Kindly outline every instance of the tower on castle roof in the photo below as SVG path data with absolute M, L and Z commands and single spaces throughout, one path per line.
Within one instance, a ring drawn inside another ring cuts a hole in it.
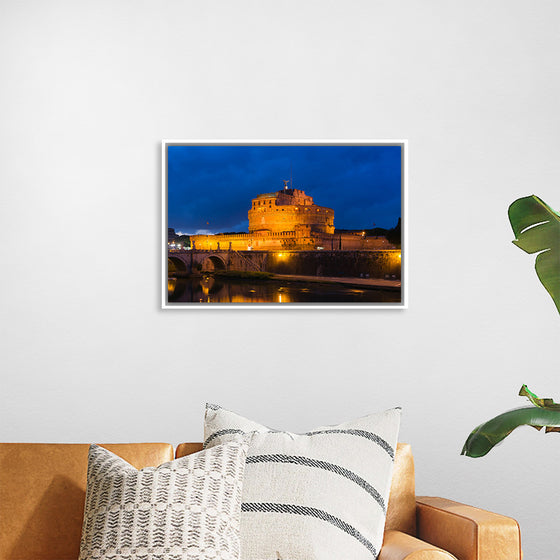
M 310 231 L 334 234 L 334 210 L 314 204 L 313 198 L 300 189 L 288 188 L 288 181 L 284 181 L 284 188 L 278 191 L 257 195 L 252 201 L 252 206 L 248 213 L 249 223 L 249 232 L 284 232 L 293 231 L 304 226 L 310 227 Z

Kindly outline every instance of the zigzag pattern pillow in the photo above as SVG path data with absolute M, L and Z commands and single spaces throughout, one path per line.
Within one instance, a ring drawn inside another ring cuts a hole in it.
M 118 456 L 99 446 L 92 445 L 89 452 L 86 499 L 79 560 L 238 560 L 240 547 L 239 534 L 241 491 L 247 448 L 247 443 L 235 441 L 154 467 L 138 470 Z
M 241 522 L 241 560 L 329 560 L 334 559 L 375 560 L 382 544 L 386 512 L 401 412 L 400 407 L 335 426 L 320 427 L 302 435 L 270 429 L 215 405 L 207 405 L 205 421 L 205 447 L 211 447 L 244 433 L 255 432 L 250 443 L 244 480 Z

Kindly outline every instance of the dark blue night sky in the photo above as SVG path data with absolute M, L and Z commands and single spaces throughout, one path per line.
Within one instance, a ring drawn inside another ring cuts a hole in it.
M 284 179 L 289 179 L 292 168 L 293 187 L 304 191 L 314 199 L 314 203 L 334 209 L 334 224 L 337 229 L 362 229 L 376 227 L 393 228 L 401 215 L 401 146 L 168 146 L 168 226 L 186 234 L 248 231 L 247 213 L 251 205 L 251 200 L 259 194 L 282 190 Z

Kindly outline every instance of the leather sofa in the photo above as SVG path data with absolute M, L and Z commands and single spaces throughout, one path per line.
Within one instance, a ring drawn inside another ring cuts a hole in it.
M 0 560 L 74 560 L 78 559 L 86 482 L 88 444 L 1 443 L 0 448 Z M 416 497 L 413 458 L 410 445 L 398 444 L 388 509 L 384 542 L 378 560 L 518 560 L 522 558 L 519 526 L 513 519 L 441 498 Z M 137 444 L 108 444 L 103 446 L 120 456 L 137 468 L 152 466 L 198 451 L 203 447 L 200 443 L 184 443 L 179 445 L 174 454 L 172 445 L 163 443 L 141 443 Z

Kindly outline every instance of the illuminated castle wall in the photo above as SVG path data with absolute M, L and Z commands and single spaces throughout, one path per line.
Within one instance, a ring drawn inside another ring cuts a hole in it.
M 296 189 L 289 189 L 285 186 L 283 190 L 259 195 L 252 200 L 252 206 L 248 213 L 249 225 L 249 234 L 195 235 L 191 236 L 192 248 L 200 250 L 376 250 L 393 248 L 384 237 L 373 237 L 360 233 L 335 233 L 333 209 L 316 205 L 311 197 L 302 190 Z
M 309 226 L 311 232 L 334 234 L 334 210 L 314 204 L 312 197 L 307 195 L 302 190 L 286 188 L 276 192 L 258 195 L 252 202 L 252 207 L 248 213 L 250 233 L 259 232 L 275 232 L 296 231 L 302 226 Z

